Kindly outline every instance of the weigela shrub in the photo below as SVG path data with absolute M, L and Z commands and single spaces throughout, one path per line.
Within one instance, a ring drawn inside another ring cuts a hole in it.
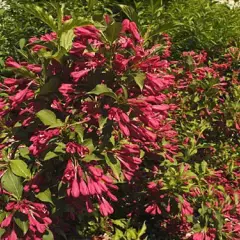
M 101 30 L 91 24 L 75 27 L 76 23 L 68 16 L 58 22 L 59 28 L 54 32 L 29 39 L 28 51 L 22 53 L 27 61 L 17 62 L 9 56 L 5 66 L 11 70 L 10 75 L 1 82 L 0 106 L 1 150 L 1 239 L 72 239 L 104 233 L 108 233 L 114 239 L 141 239 L 146 230 L 145 220 L 148 227 L 149 235 L 159 240 L 159 236 L 186 239 L 214 239 L 218 236 L 238 238 L 240 208 L 238 204 L 239 188 L 238 155 L 231 152 L 233 147 L 237 152 L 238 147 L 235 138 L 239 133 L 239 123 L 238 114 L 232 105 L 232 98 L 237 98 L 239 93 L 235 57 L 229 53 L 227 63 L 216 62 L 206 66 L 206 54 L 184 53 L 183 61 L 169 61 L 171 42 L 167 35 L 162 36 L 165 43 L 148 49 L 134 22 L 125 19 L 121 24 L 108 19 Z M 210 135 L 216 131 L 219 141 L 226 136 L 231 136 L 231 140 L 222 142 L 228 146 L 230 157 L 226 156 L 227 160 L 223 159 L 220 150 L 225 151 L 224 147 L 214 143 L 215 136 Z M 207 105 L 210 92 L 215 94 L 211 106 Z M 227 94 L 235 89 L 235 95 Z M 49 21 L 51 26 L 56 27 L 54 22 Z
M 17 235 L 26 239 L 40 239 L 54 222 L 66 222 L 60 217 L 58 207 L 67 220 L 77 221 L 77 214 L 99 212 L 103 217 L 114 213 L 113 203 L 118 201 L 117 193 L 119 189 L 118 183 L 132 184 L 136 181 L 140 182 L 140 167 L 144 159 L 149 158 L 148 169 L 158 162 L 158 158 L 165 157 L 171 159 L 176 150 L 176 132 L 172 128 L 173 121 L 168 119 L 168 112 L 175 109 L 175 105 L 166 103 L 167 95 L 163 92 L 174 84 L 174 77 L 168 73 L 168 62 L 155 54 L 162 47 L 156 46 L 150 49 L 144 49 L 143 40 L 139 34 L 135 23 L 125 20 L 122 24 L 114 23 L 107 28 L 105 35 L 92 25 L 77 27 L 67 32 L 65 38 L 61 37 L 59 50 L 57 33 L 53 32 L 37 38 L 31 38 L 29 42 L 29 54 L 27 62 L 17 62 L 10 56 L 6 62 L 6 67 L 10 68 L 14 74 L 9 78 L 5 78 L 1 86 L 1 147 L 2 151 L 1 158 L 2 164 L 1 181 L 3 197 L 2 227 L 5 231 L 1 239 L 17 239 Z M 17 223 L 20 219 L 19 214 L 25 219 L 26 229 Z M 116 29 L 122 30 L 114 36 Z M 139 176 L 133 181 L 137 172 Z M 51 209 L 51 215 L 46 209 Z

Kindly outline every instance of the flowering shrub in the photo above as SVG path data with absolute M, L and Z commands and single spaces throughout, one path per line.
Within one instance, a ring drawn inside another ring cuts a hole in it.
M 147 49 L 135 23 L 128 20 L 118 23 L 107 17 L 100 30 L 92 24 L 83 24 L 79 27 L 79 21 L 59 14 L 57 22 L 37 9 L 36 14 L 40 14 L 54 31 L 39 37 L 34 37 L 29 40 L 28 51 L 22 53 L 27 61 L 17 62 L 9 56 L 5 66 L 11 70 L 12 75 L 5 78 L 1 84 L 0 106 L 1 192 L 1 239 L 76 239 L 100 235 L 105 233 L 112 239 L 141 239 L 148 234 L 153 239 L 158 236 L 186 239 L 214 239 L 218 236 L 227 239 L 238 239 L 240 209 L 238 204 L 239 194 L 239 141 L 239 86 L 238 73 L 239 49 L 231 49 L 227 56 L 227 63 L 223 59 L 206 66 L 207 54 L 184 53 L 182 61 L 173 61 L 167 60 L 170 56 L 171 41 L 167 35 L 162 36 L 164 44 L 159 44 Z M 207 98 L 213 96 L 212 102 Z

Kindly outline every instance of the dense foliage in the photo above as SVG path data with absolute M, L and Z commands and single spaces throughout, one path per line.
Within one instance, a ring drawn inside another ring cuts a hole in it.
M 178 13 L 170 18 L 174 23 L 179 12 L 187 15 L 180 25 L 166 24 L 154 20 L 153 16 L 168 16 L 162 12 L 167 8 L 169 16 L 176 11 L 178 1 L 150 1 L 147 7 L 143 1 L 126 1 L 98 4 L 94 1 L 72 1 L 72 5 L 64 7 L 59 4 L 53 4 L 47 9 L 44 1 L 38 1 L 41 7 L 34 5 L 25 5 L 25 9 L 32 14 L 31 21 L 36 21 L 22 38 L 27 38 L 40 26 L 37 36 L 19 42 L 20 47 L 12 57 L 7 57 L 0 81 L 0 239 L 116 239 L 150 239 L 154 240 L 177 239 L 207 240 L 240 238 L 240 173 L 239 169 L 240 163 L 240 51 L 236 35 L 228 35 L 231 30 L 226 30 L 232 18 L 225 18 L 226 28 L 220 28 L 228 33 L 221 39 L 215 38 L 219 32 L 210 32 L 209 38 L 202 38 L 201 22 L 192 36 L 185 21 L 189 21 L 191 13 L 187 13 L 184 8 L 179 7 Z M 208 5 L 206 15 L 216 13 L 210 23 L 202 26 L 205 30 L 214 22 L 222 21 L 220 11 L 239 11 L 228 9 L 224 6 Z M 188 45 L 188 41 L 178 42 L 182 38 L 181 31 L 187 33 L 186 37 L 195 36 L 197 41 Z M 22 4 L 37 1 L 19 0 L 14 4 Z M 159 33 L 164 29 L 172 34 L 174 42 L 167 33 Z M 212 51 L 217 45 L 219 50 L 215 57 Z M 193 0 L 185 8 L 192 6 Z M 199 50 L 205 47 L 207 51 Z
M 10 53 L 18 58 L 20 57 L 18 50 L 20 40 L 20 45 L 37 32 L 39 35 L 45 33 L 50 30 L 48 26 L 40 21 L 36 21 L 32 15 L 32 9 L 26 6 L 32 3 L 39 5 L 56 17 L 56 2 L 59 4 L 65 4 L 65 13 L 69 15 L 100 21 L 103 15 L 107 13 L 114 16 L 119 22 L 128 17 L 132 21 L 136 22 L 144 39 L 152 44 L 159 41 L 159 33 L 166 33 L 171 36 L 173 44 L 173 57 L 179 57 L 182 51 L 201 50 L 206 50 L 211 57 L 219 57 L 226 47 L 233 46 L 239 47 L 240 33 L 240 22 L 239 18 L 240 12 L 240 8 L 234 8 L 230 9 L 227 5 L 217 3 L 217 1 L 203 0 L 191 0 L 187 1 L 181 0 L 148 0 L 144 1 L 140 0 L 114 0 L 116 1 L 106 0 L 99 1 L 93 0 L 74 0 L 70 1 L 62 0 L 57 1 L 51 0 L 50 2 L 43 0 L 2 0 L 5 7 L 0 7 L 0 64 L 3 65 L 3 62 Z

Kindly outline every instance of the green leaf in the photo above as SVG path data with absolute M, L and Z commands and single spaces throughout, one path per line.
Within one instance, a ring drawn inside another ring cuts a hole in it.
M 0 228 L 0 239 L 1 237 L 5 232 L 6 230 L 2 228 Z
M 140 88 L 142 90 L 144 85 L 144 81 L 146 77 L 147 76 L 143 73 L 138 73 L 134 78 L 134 79 L 136 83 Z
M 85 18 L 77 17 L 79 18 L 69 19 L 68 21 L 64 22 L 61 28 L 58 33 L 58 36 L 62 37 L 60 36 L 64 33 L 62 32 L 67 32 L 69 30 L 73 29 L 78 26 L 89 25 L 94 23 L 89 20 L 85 20 L 87 19 Z
M 117 95 L 109 88 L 104 84 L 99 84 L 91 91 L 87 93 L 90 94 L 101 95 L 101 94 L 111 97 L 115 99 L 117 99 Z
M 45 10 L 39 6 L 38 6 L 34 4 L 28 4 L 24 6 L 24 8 L 27 12 L 32 14 L 33 15 L 37 18 L 39 19 L 50 27 L 53 31 L 57 31 L 57 26 L 55 21 L 54 20 L 53 16 L 48 13 L 50 12 L 45 12 Z
M 19 40 L 19 45 L 20 49 L 24 49 L 22 48 L 24 47 L 26 43 L 26 39 L 22 38 Z
M 95 149 L 92 139 L 85 139 L 83 143 L 83 145 L 87 147 L 89 150 L 89 154 L 91 154 Z
M 41 239 L 46 240 L 54 240 L 54 237 L 52 232 L 50 231 L 52 230 L 47 230 L 47 233 L 43 235 L 43 238 Z
M 61 83 L 61 80 L 57 77 L 53 77 L 48 80 L 50 81 L 48 81 L 42 86 L 40 90 L 39 95 L 48 95 L 46 94 L 57 92 L 59 87 Z
M 127 5 L 119 4 L 118 5 L 130 20 L 133 21 L 137 23 L 138 21 L 138 16 L 136 12 L 133 7 Z
M 74 127 L 74 131 L 78 134 L 79 137 L 81 142 L 83 142 L 84 136 L 84 128 L 79 124 Z
M 1 212 L 0 215 L 0 224 L 6 216 L 6 212 Z
M 44 202 L 48 202 L 53 204 L 51 196 L 51 191 L 48 189 L 47 189 L 43 192 L 41 192 L 35 195 L 38 199 Z
M 57 154 L 51 151 L 50 151 L 45 155 L 44 160 L 45 161 L 49 160 L 58 156 Z
M 146 233 L 147 227 L 145 223 L 146 222 L 144 222 L 141 229 L 138 231 L 138 238 L 139 238 L 144 234 Z
M 29 178 L 31 177 L 31 173 L 29 169 L 28 170 L 28 166 L 24 161 L 20 160 L 11 160 L 10 162 L 10 166 L 13 173 L 18 176 L 25 178 Z
M 1 183 L 3 188 L 7 191 L 11 193 L 19 200 L 20 200 L 22 195 L 23 189 L 22 183 L 21 182 L 21 178 L 14 175 L 12 171 L 9 168 L 5 173 L 1 179 Z
M 57 119 L 55 113 L 47 109 L 44 109 L 40 111 L 36 114 L 38 118 L 42 121 L 43 124 L 48 126 L 55 127 L 59 127 L 63 126 L 63 124 L 61 120 Z
M 29 151 L 28 147 L 22 147 L 24 148 L 19 148 L 19 152 L 20 156 L 29 160 L 30 159 L 29 155 Z
M 206 173 L 207 166 L 207 162 L 206 161 L 202 161 L 201 164 L 201 168 L 203 173 Z
M 67 31 L 62 33 L 61 37 L 60 38 L 60 46 L 64 48 L 67 51 L 69 51 L 72 47 L 73 40 L 75 36 L 74 33 L 73 29 L 71 29 Z
M 112 220 L 113 224 L 114 224 L 124 229 L 125 229 L 126 225 L 126 220 L 122 219 L 118 219 L 116 220 Z
M 102 115 L 98 121 L 100 130 L 101 129 L 102 129 L 107 122 L 108 118 L 109 117 L 104 117 Z
M 96 3 L 96 0 L 87 0 L 88 4 L 88 10 L 91 11 L 92 11 L 93 8 Z
M 120 160 L 118 160 L 111 154 L 109 153 L 104 155 L 105 157 L 106 162 L 108 166 L 112 169 L 113 173 L 118 180 L 121 180 L 121 165 L 119 161 Z
M 138 238 L 137 237 L 136 230 L 134 228 L 130 228 L 128 229 L 127 229 L 126 233 L 127 239 L 132 240 L 130 239 L 134 240 Z
M 95 160 L 93 161 L 103 160 L 97 156 L 96 155 L 92 153 L 93 154 L 86 155 L 82 160 L 85 162 L 89 162 Z
M 23 220 L 16 217 L 14 217 L 14 220 L 15 222 L 18 226 L 23 232 L 24 236 L 27 232 L 29 227 L 29 225 L 28 221 L 23 221 Z
M 63 143 L 61 142 L 56 144 L 58 145 L 54 150 L 54 152 L 59 153 L 66 153 L 65 149 L 66 147 L 67 146 Z
M 106 32 L 105 30 L 105 35 L 108 41 L 112 43 L 118 38 L 122 27 L 122 24 L 118 22 L 115 22 L 113 23 L 107 27 Z

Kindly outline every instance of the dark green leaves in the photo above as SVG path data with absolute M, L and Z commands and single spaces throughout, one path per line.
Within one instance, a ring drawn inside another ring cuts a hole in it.
M 53 16 L 46 12 L 45 11 L 44 9 L 36 5 L 32 4 L 29 4 L 25 6 L 26 11 L 32 14 L 37 18 L 39 19 L 50 27 L 53 31 L 57 31 L 57 27 L 56 22 L 53 17 Z
M 73 29 L 69 29 L 71 30 L 66 31 L 61 34 L 60 41 L 60 46 L 64 48 L 67 52 L 68 51 L 71 49 L 73 40 L 75 35 L 74 36 L 74 32 Z
M 35 195 L 38 199 L 44 202 L 47 202 L 53 204 L 51 196 L 51 191 L 48 189 L 47 189 L 43 192 L 41 192 Z
M 19 45 L 20 49 L 24 49 L 22 48 L 24 47 L 26 43 L 26 39 L 22 38 L 19 40 Z
M 24 221 L 24 220 L 17 217 L 14 217 L 14 220 L 18 227 L 22 230 L 23 234 L 26 234 L 28 230 L 29 226 L 29 225 L 28 221 Z
M 146 77 L 145 73 L 137 73 L 134 78 L 134 79 L 136 83 L 140 88 L 142 90 L 144 85 L 144 81 Z
M 133 21 L 137 23 L 138 21 L 138 17 L 136 12 L 133 7 L 121 4 L 118 5 L 130 20 Z
M 47 233 L 43 235 L 43 240 L 54 240 L 54 238 L 53 233 L 49 230 L 47 230 Z
M 31 177 L 31 173 L 29 169 L 28 170 L 28 166 L 24 161 L 20 160 L 13 160 L 10 162 L 10 166 L 13 173 L 18 176 L 25 178 L 29 178 Z
M 117 95 L 109 88 L 104 84 L 98 84 L 92 91 L 88 92 L 88 94 L 103 95 L 111 97 L 115 99 L 117 99 Z
M 105 30 L 105 35 L 107 39 L 110 43 L 113 43 L 118 37 L 120 33 L 122 26 L 122 24 L 118 22 L 115 22 L 113 23 L 107 27 L 106 32 Z
M 118 160 L 111 154 L 109 153 L 104 155 L 105 157 L 106 162 L 109 167 L 111 168 L 114 175 L 120 182 L 121 178 L 121 165 L 119 161 L 120 160 Z
M 21 182 L 21 178 L 16 176 L 9 168 L 5 173 L 1 179 L 1 184 L 4 189 L 9 192 L 16 198 L 20 200 L 22 195 L 23 187 Z
M 47 109 L 44 109 L 40 111 L 36 114 L 39 119 L 41 120 L 44 125 L 49 126 L 52 128 L 59 127 L 63 126 L 63 122 L 59 119 L 57 119 L 55 113 Z

